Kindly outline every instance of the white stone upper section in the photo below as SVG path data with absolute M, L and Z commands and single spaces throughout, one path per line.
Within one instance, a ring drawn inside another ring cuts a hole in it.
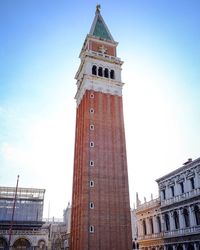
M 119 58 L 112 56 L 107 55 L 103 53 L 91 51 L 84 51 L 81 55 L 81 63 L 75 77 L 77 80 L 77 92 L 75 96 L 76 101 L 78 106 L 79 105 L 86 90 L 93 90 L 98 92 L 107 93 L 120 96 L 122 95 L 122 86 L 124 85 L 121 81 L 121 66 L 123 62 Z M 107 68 L 109 76 L 111 71 L 114 71 L 114 79 L 109 77 L 105 77 L 103 73 L 102 77 L 98 75 L 98 72 L 95 76 L 92 71 L 93 66 L 96 66 L 98 71 L 98 68 L 102 68 L 102 73 Z

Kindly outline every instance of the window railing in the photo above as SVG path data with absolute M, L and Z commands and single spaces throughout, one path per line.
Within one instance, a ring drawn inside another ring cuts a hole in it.
M 187 234 L 196 234 L 200 232 L 200 225 L 198 226 L 192 227 L 180 229 L 175 230 L 167 232 L 164 232 L 164 237 L 174 237 Z
M 195 196 L 200 195 L 200 188 L 195 188 L 197 189 L 194 189 L 190 191 L 184 193 L 170 198 L 165 200 L 162 200 L 161 202 L 161 206 L 169 205 L 170 204 L 181 201 L 187 199 L 188 199 Z
M 109 54 L 104 54 L 100 52 L 97 52 L 89 50 L 90 51 L 85 51 L 84 55 L 93 55 L 103 57 L 108 59 L 118 61 L 116 62 L 121 62 L 121 59 L 117 57 L 108 55 Z

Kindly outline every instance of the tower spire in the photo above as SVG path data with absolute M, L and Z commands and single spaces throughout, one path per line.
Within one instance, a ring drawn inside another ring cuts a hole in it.
M 100 13 L 101 6 L 98 4 L 96 7 L 95 17 L 90 30 L 89 34 L 91 35 L 99 38 L 102 39 L 114 42 L 114 40 L 106 24 L 103 19 L 103 18 Z

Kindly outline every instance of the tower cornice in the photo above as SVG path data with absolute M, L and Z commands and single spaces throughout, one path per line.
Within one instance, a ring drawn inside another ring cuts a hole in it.
M 105 93 L 113 95 L 122 96 L 122 88 L 124 84 L 120 81 L 112 80 L 113 79 L 102 78 L 97 76 L 94 78 L 93 76 L 85 75 L 84 74 L 82 81 L 78 84 L 77 92 L 75 96 L 75 98 L 77 102 L 77 106 L 79 105 L 86 90 L 92 90 L 98 92 Z

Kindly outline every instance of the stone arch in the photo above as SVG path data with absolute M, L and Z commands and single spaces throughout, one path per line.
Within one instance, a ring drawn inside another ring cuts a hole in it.
M 21 237 L 17 239 L 16 239 L 13 245 L 13 248 L 19 250 L 30 250 L 31 248 L 31 244 L 29 240 L 27 238 L 23 237 L 23 238 Z
M 0 250 L 8 250 L 8 244 L 7 240 L 3 237 L 0 237 Z

